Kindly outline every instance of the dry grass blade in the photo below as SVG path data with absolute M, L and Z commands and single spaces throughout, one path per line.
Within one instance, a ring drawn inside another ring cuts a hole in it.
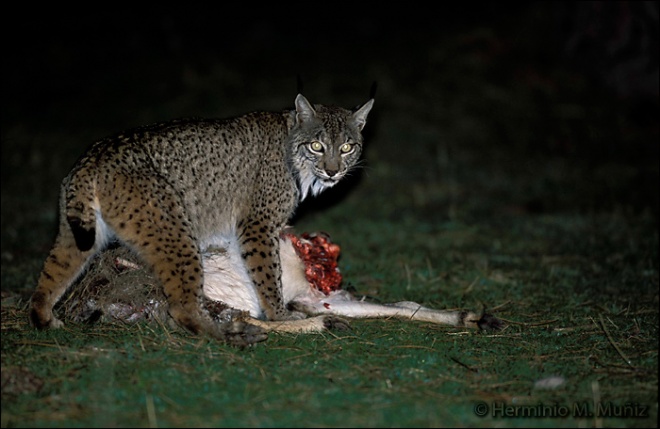
M 602 314 L 599 314 L 599 324 L 601 328 L 605 334 L 609 342 L 614 348 L 624 361 L 625 363 L 634 368 L 634 366 L 630 360 L 623 352 L 616 343 L 609 332 L 605 324 Z

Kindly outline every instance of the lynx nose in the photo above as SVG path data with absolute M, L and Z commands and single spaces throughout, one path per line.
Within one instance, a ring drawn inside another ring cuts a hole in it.
M 338 172 L 338 170 L 329 169 L 325 169 L 325 172 L 328 176 L 330 178 L 334 177 Z

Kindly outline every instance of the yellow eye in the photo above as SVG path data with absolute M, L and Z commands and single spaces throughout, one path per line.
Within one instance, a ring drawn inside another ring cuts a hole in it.
M 317 141 L 313 141 L 315 142 L 311 142 L 309 146 L 310 146 L 311 150 L 317 152 L 322 152 L 323 150 L 323 144 Z
M 351 152 L 353 149 L 353 145 L 348 143 L 344 143 L 340 148 L 340 152 L 345 154 Z

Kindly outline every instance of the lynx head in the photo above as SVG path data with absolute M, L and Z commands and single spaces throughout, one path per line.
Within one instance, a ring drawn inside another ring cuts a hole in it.
M 299 94 L 295 101 L 295 111 L 293 111 L 293 126 L 290 133 L 290 148 L 292 152 L 291 161 L 294 173 L 297 177 L 302 200 L 309 194 L 316 195 L 325 189 L 333 186 L 351 170 L 358 163 L 362 149 L 362 137 L 361 132 L 366 122 L 366 118 L 374 103 L 373 98 L 354 111 L 332 106 L 316 105 L 312 106 L 305 97 Z

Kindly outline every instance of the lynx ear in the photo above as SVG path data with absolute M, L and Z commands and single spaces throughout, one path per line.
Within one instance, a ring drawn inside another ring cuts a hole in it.
M 361 131 L 366 123 L 366 119 L 368 114 L 372 108 L 374 103 L 374 99 L 372 98 L 353 113 L 353 118 L 358 129 Z
M 295 100 L 296 114 L 296 121 L 299 125 L 303 122 L 308 121 L 315 117 L 316 113 L 314 109 L 307 99 L 301 94 L 298 94 Z

